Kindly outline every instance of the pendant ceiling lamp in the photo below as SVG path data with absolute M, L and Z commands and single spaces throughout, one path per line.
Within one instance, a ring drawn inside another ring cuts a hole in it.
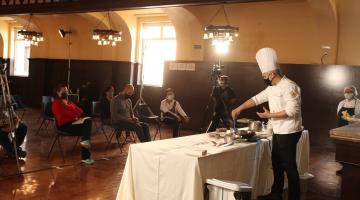
M 113 30 L 112 27 L 112 23 L 110 15 L 110 12 L 107 12 L 107 13 L 104 17 L 100 22 L 99 24 L 106 20 L 105 18 L 107 18 L 109 27 L 109 29 L 100 29 L 96 27 L 93 31 L 93 34 L 92 39 L 98 42 L 97 43 L 97 44 L 103 46 L 111 45 L 112 46 L 116 46 L 118 41 L 119 42 L 122 41 L 122 32 L 117 30 Z
M 43 35 L 42 32 L 38 32 L 33 30 L 30 30 L 30 24 L 32 17 L 32 13 L 29 17 L 29 19 L 26 26 L 22 29 L 17 32 L 17 35 L 18 39 L 23 39 L 21 40 L 29 41 L 31 45 L 39 46 L 38 45 L 38 43 L 44 41 Z
M 212 41 L 212 45 L 216 47 L 219 51 L 227 49 L 226 47 L 234 40 L 234 38 L 238 37 L 239 28 L 237 27 L 231 26 L 230 23 L 228 16 L 226 12 L 224 4 L 217 10 L 217 11 L 213 17 L 210 20 L 208 24 L 205 28 L 204 31 L 204 37 L 202 37 L 206 40 L 210 40 Z M 213 25 L 212 23 L 215 18 L 219 15 L 222 10 L 226 21 L 226 25 Z

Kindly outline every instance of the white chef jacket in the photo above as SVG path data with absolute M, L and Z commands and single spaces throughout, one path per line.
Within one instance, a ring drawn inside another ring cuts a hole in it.
M 273 86 L 269 86 L 264 90 L 252 98 L 257 105 L 267 102 L 269 103 L 270 112 L 273 113 L 285 111 L 288 117 L 284 118 L 271 118 L 270 120 L 273 130 L 275 134 L 289 134 L 297 132 L 302 131 L 303 127 L 302 126 L 301 103 L 301 94 L 300 87 L 294 82 L 284 76 L 277 84 Z
M 355 108 L 355 109 L 354 113 L 355 117 L 360 117 L 360 100 L 356 98 L 355 98 L 351 100 L 350 101 L 346 99 L 343 100 L 339 102 L 337 110 L 337 113 L 339 113 L 339 112 L 342 107 L 349 108 Z

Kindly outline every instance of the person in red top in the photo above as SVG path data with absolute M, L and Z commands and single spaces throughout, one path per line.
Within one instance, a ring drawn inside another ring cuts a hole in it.
M 82 136 L 82 141 L 80 142 L 81 146 L 81 158 L 83 163 L 90 164 L 94 163 L 94 159 L 91 159 L 90 146 L 91 130 L 92 126 L 92 122 L 90 118 L 86 119 L 82 117 L 83 111 L 72 102 L 68 100 L 68 88 L 64 85 L 58 85 L 54 90 L 54 95 L 53 93 L 54 100 L 52 103 L 52 111 L 54 115 L 57 126 L 59 130 L 70 134 L 76 136 Z M 80 123 L 73 123 L 78 121 L 78 119 Z M 81 119 L 83 122 L 81 123 Z

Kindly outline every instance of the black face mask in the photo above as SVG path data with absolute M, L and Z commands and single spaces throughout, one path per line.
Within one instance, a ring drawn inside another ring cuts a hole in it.
M 272 82 L 268 77 L 267 79 L 263 79 L 266 85 L 271 86 L 272 86 Z
M 68 93 L 67 92 L 63 92 L 62 94 L 61 92 L 60 98 L 63 99 L 67 99 L 68 97 Z

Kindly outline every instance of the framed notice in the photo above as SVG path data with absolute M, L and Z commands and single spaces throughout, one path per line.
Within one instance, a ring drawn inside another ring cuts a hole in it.
M 174 62 L 169 64 L 169 70 L 176 71 L 195 71 L 195 63 L 176 63 Z

